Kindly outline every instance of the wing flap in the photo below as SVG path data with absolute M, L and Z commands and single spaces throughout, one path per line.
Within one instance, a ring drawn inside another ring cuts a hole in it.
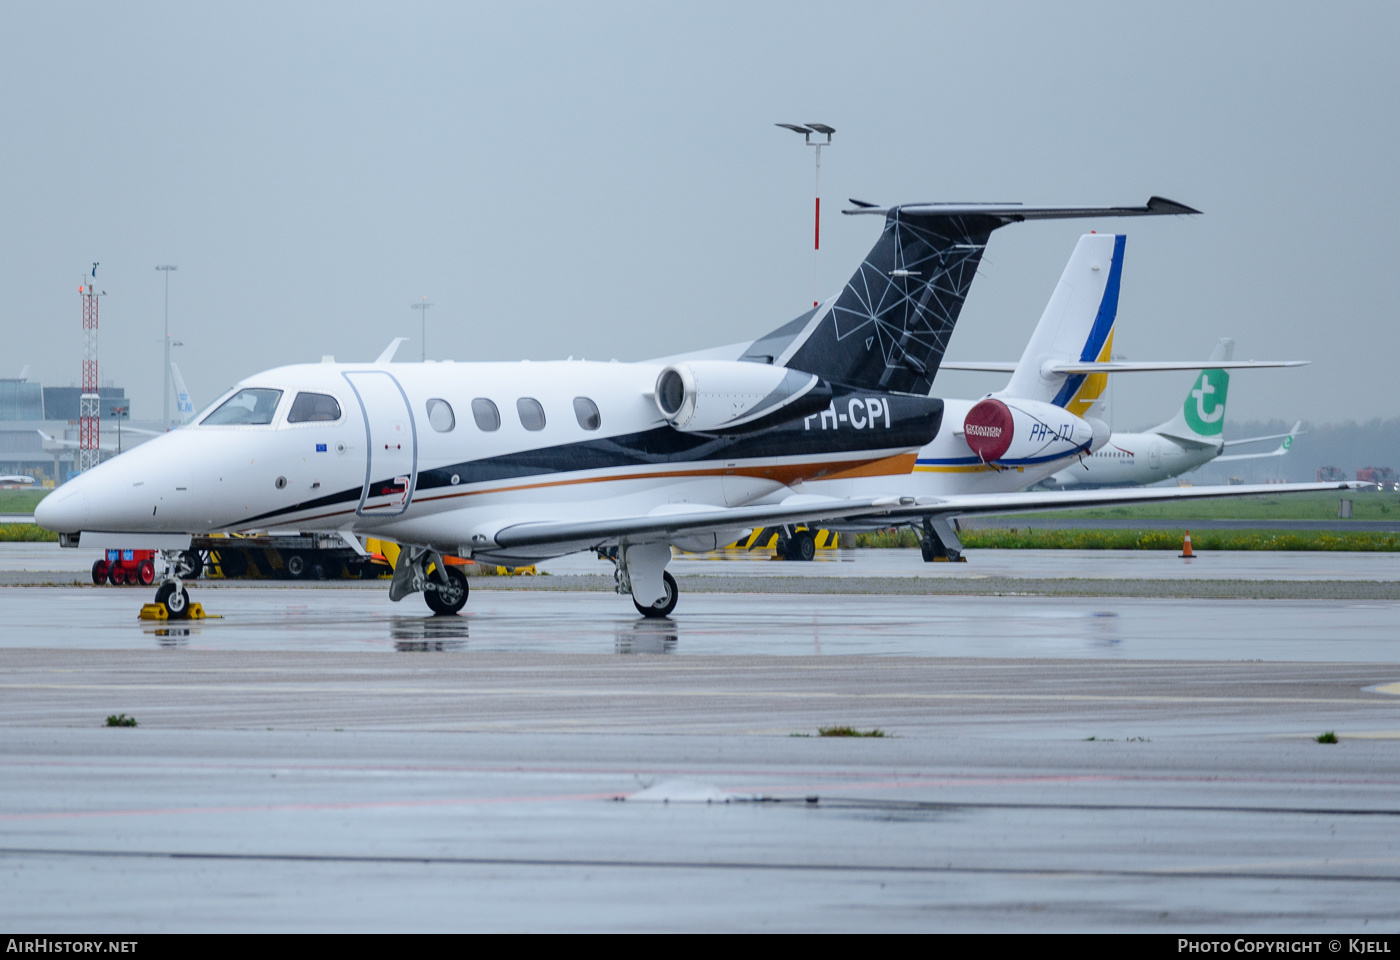
M 596 520 L 522 522 L 505 525 L 491 537 L 500 548 L 528 547 L 554 543 L 584 543 L 653 535 L 688 534 L 787 523 L 810 523 L 842 517 L 862 517 L 884 513 L 893 508 L 914 503 L 914 497 L 850 499 L 805 496 L 788 498 L 783 503 L 733 508 L 712 507 L 639 516 L 605 518 Z

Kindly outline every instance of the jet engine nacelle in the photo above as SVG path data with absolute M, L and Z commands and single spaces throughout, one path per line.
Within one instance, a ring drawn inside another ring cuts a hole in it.
M 1100 421 L 1083 419 L 1056 405 L 1035 400 L 986 398 L 974 405 L 966 415 L 963 426 L 964 439 L 972 452 L 985 462 L 992 464 L 1021 465 L 1027 462 L 1041 462 L 1082 452 L 1089 453 L 1108 442 L 1108 427 Z
M 763 429 L 766 425 L 805 416 L 827 407 L 832 398 L 831 388 L 819 377 L 806 372 L 745 361 L 692 361 L 668 365 L 659 375 L 655 387 L 655 400 L 662 415 L 675 429 L 692 433 L 713 433 Z

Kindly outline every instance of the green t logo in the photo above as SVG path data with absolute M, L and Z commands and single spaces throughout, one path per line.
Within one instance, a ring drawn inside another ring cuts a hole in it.
M 1189 427 L 1196 433 L 1203 436 L 1214 436 L 1222 433 L 1229 377 L 1225 370 L 1202 370 L 1196 387 L 1192 389 L 1183 406 L 1184 417 Z

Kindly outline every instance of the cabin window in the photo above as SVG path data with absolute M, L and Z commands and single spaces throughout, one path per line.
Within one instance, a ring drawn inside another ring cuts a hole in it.
M 201 423 L 205 425 L 265 425 L 271 423 L 282 394 L 281 390 L 258 388 L 245 388 L 231 397 L 203 419 Z
M 601 424 L 601 417 L 598 407 L 591 399 L 584 397 L 576 397 L 573 401 L 574 410 L 579 424 L 583 429 L 591 431 L 598 430 Z
M 444 433 L 452 431 L 455 427 L 455 414 L 450 404 L 445 400 L 438 398 L 432 398 L 427 401 L 426 406 L 430 426 L 437 432 Z
M 546 420 L 544 411 L 541 405 L 536 399 L 526 397 L 517 400 L 517 410 L 521 423 L 527 430 L 536 431 L 544 429 Z
M 484 398 L 477 398 L 472 401 L 471 406 L 475 422 L 479 429 L 488 432 L 499 429 L 501 422 L 497 406 L 491 400 Z
M 287 417 L 287 423 L 297 423 L 319 421 L 335 421 L 341 418 L 341 409 L 336 399 L 331 395 L 303 392 L 297 395 Z

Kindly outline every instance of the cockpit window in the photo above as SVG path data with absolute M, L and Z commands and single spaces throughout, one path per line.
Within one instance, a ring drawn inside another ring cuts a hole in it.
M 287 423 L 297 423 L 317 421 L 335 421 L 341 418 L 341 407 L 333 396 L 323 394 L 303 392 L 297 395 L 287 417 Z
M 282 390 L 259 388 L 246 388 L 241 390 L 218 407 L 200 422 L 204 425 L 265 425 L 271 423 L 282 394 Z

